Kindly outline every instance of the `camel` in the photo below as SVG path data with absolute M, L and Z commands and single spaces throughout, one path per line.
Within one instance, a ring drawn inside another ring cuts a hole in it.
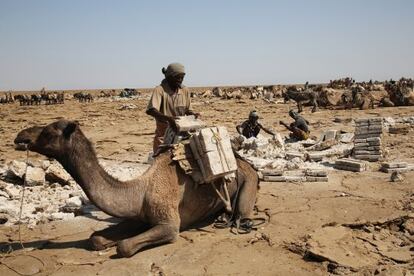
M 78 99 L 79 102 L 93 102 L 93 97 L 90 93 L 84 92 L 78 92 L 74 94 L 74 98 Z
M 300 114 L 303 110 L 302 106 L 304 103 L 308 103 L 312 104 L 313 108 L 312 107 L 312 112 L 316 112 L 318 108 L 318 94 L 315 92 L 311 90 L 303 91 L 303 92 L 292 90 L 287 90 L 284 94 L 283 92 L 284 102 L 286 103 L 291 99 L 295 101 L 297 104 L 298 111 Z
M 83 189 L 90 200 L 94 204 L 104 212 L 112 216 L 125 219 L 119 224 L 100 231 L 94 232 L 89 239 L 93 249 L 100 250 L 117 245 L 117 254 L 124 257 L 130 257 L 143 248 L 176 241 L 180 230 L 184 230 L 196 224 L 205 223 L 224 209 L 224 203 L 218 198 L 214 189 L 210 184 L 197 185 L 172 159 L 170 152 L 165 152 L 156 157 L 152 166 L 141 176 L 136 179 L 124 182 L 118 181 L 107 173 L 99 164 L 92 144 L 84 135 L 77 122 L 65 120 L 59 120 L 44 127 L 38 126 L 28 128 L 20 131 L 14 141 L 15 145 L 25 145 L 27 149 L 57 160 Z M 236 177 L 228 183 L 228 192 L 235 206 L 233 216 L 237 218 L 239 223 L 251 223 L 250 217 L 255 203 L 258 184 L 258 177 L 256 171 L 245 161 L 238 159 Z

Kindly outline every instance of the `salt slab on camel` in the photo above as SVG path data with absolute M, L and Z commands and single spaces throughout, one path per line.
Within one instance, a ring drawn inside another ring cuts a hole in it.
M 213 127 L 201 129 L 199 132 L 193 135 L 190 141 L 191 150 L 201 169 L 204 179 L 206 183 L 210 182 L 216 179 L 232 173 L 237 170 L 237 163 L 231 146 L 230 137 L 225 127 L 220 126 L 218 127 Z

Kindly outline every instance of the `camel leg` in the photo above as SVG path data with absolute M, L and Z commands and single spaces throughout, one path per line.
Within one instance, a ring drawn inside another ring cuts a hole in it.
M 313 99 L 313 104 L 312 113 L 317 111 L 318 109 L 318 104 L 316 100 L 317 99 Z
M 237 204 L 237 209 L 238 217 L 241 219 L 247 218 L 251 218 L 251 216 L 256 200 L 257 187 L 257 183 L 255 183 L 252 181 L 246 181 L 241 188 L 239 198 Z
M 126 220 L 117 224 L 101 230 L 94 232 L 90 237 L 90 241 L 91 245 L 94 250 L 102 250 L 116 245 L 117 241 L 134 236 L 138 233 L 146 231 L 150 227 L 138 221 Z
M 173 223 L 168 223 L 164 224 L 160 224 L 156 225 L 147 231 L 138 235 L 137 236 L 119 241 L 117 245 L 117 253 L 121 256 L 126 257 L 130 257 L 136 253 L 141 249 L 145 247 L 158 245 L 162 244 L 175 242 L 177 240 L 179 232 L 179 224 Z
M 302 108 L 302 104 L 299 100 L 297 103 L 298 113 L 301 113 L 303 111 Z
M 239 167 L 245 167 L 247 173 L 245 174 L 238 173 L 237 181 L 239 181 L 240 188 L 236 207 L 237 217 L 241 219 L 247 218 L 251 217 L 256 199 L 259 181 L 257 174 L 254 170 L 249 167 L 247 169 L 247 164 L 242 162 L 238 162 Z

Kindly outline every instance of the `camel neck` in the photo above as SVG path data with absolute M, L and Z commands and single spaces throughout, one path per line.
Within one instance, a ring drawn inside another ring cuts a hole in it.
M 94 150 L 91 144 L 79 129 L 73 134 L 72 141 L 72 146 L 67 152 L 66 156 L 59 161 L 68 172 L 81 187 L 88 197 L 90 201 L 107 214 L 117 217 L 127 218 L 139 217 L 145 194 L 144 195 L 146 181 L 139 178 L 132 181 L 127 181 L 123 182 L 116 179 L 110 175 L 103 169 L 99 163 Z

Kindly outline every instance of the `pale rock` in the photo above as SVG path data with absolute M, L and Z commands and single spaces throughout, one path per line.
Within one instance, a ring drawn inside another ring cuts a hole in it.
M 408 219 L 408 220 L 404 222 L 403 226 L 405 230 L 406 230 L 411 234 L 409 235 L 414 235 L 414 219 Z
M 44 160 L 41 165 L 42 169 L 46 171 L 51 164 L 52 163 L 48 160 Z
M 351 143 L 354 138 L 354 133 L 342 133 L 344 134 L 339 134 L 339 141 L 343 143 Z
M 43 170 L 43 169 L 35 167 L 29 167 L 31 166 L 27 167 L 27 171 L 25 177 L 25 181 L 27 186 L 32 186 L 41 185 L 45 183 L 45 173 Z
M 270 145 L 271 144 L 277 147 L 284 149 L 284 142 L 282 136 L 281 137 L 280 133 L 276 133 L 272 138 L 270 141 Z
M 19 210 L 18 205 L 17 207 L 15 203 L 14 205 L 14 201 L 11 201 L 4 197 L 0 197 L 0 213 L 6 214 L 10 216 L 11 217 L 17 217 Z
M 15 185 L 9 183 L 3 182 L 4 185 L 1 186 L 1 190 L 2 190 L 8 194 L 11 199 L 19 198 L 20 192 L 19 186 L 15 186 Z
M 65 200 L 67 201 L 65 201 L 66 205 L 64 206 L 71 207 L 75 207 L 77 208 L 82 206 L 82 201 L 80 196 L 73 196 L 75 197 L 71 197 Z
M 50 182 L 57 182 L 63 185 L 67 185 L 72 178 L 66 171 L 59 163 L 52 163 L 47 169 L 45 173 L 46 173 L 46 180 Z
M 11 177 L 16 177 L 22 179 L 26 172 L 26 168 L 27 166 L 25 162 L 17 161 L 18 160 L 14 160 L 9 164 L 8 168 L 7 175 Z
M 302 159 L 299 157 L 294 157 L 294 158 L 289 161 L 291 162 L 287 162 L 286 165 L 286 169 L 291 170 L 299 169 L 303 164 L 304 163 Z
M 6 192 L 2 190 L 0 190 L 0 197 L 4 197 L 5 198 L 10 199 L 10 195 Z
M 82 201 L 80 196 L 76 196 L 74 197 L 73 197 L 66 199 L 65 204 L 61 209 L 62 211 L 72 213 L 70 212 L 74 212 L 80 209 L 82 205 Z
M 120 106 L 119 110 L 131 110 L 139 108 L 137 106 L 137 105 L 130 103 L 126 103 L 128 104 L 124 104 Z
M 49 219 L 54 220 L 64 220 L 73 219 L 75 217 L 73 213 L 66 213 L 60 212 L 57 212 L 50 214 Z
M 0 167 L 0 176 L 6 176 L 8 170 L 7 166 L 3 165 L 1 166 Z

